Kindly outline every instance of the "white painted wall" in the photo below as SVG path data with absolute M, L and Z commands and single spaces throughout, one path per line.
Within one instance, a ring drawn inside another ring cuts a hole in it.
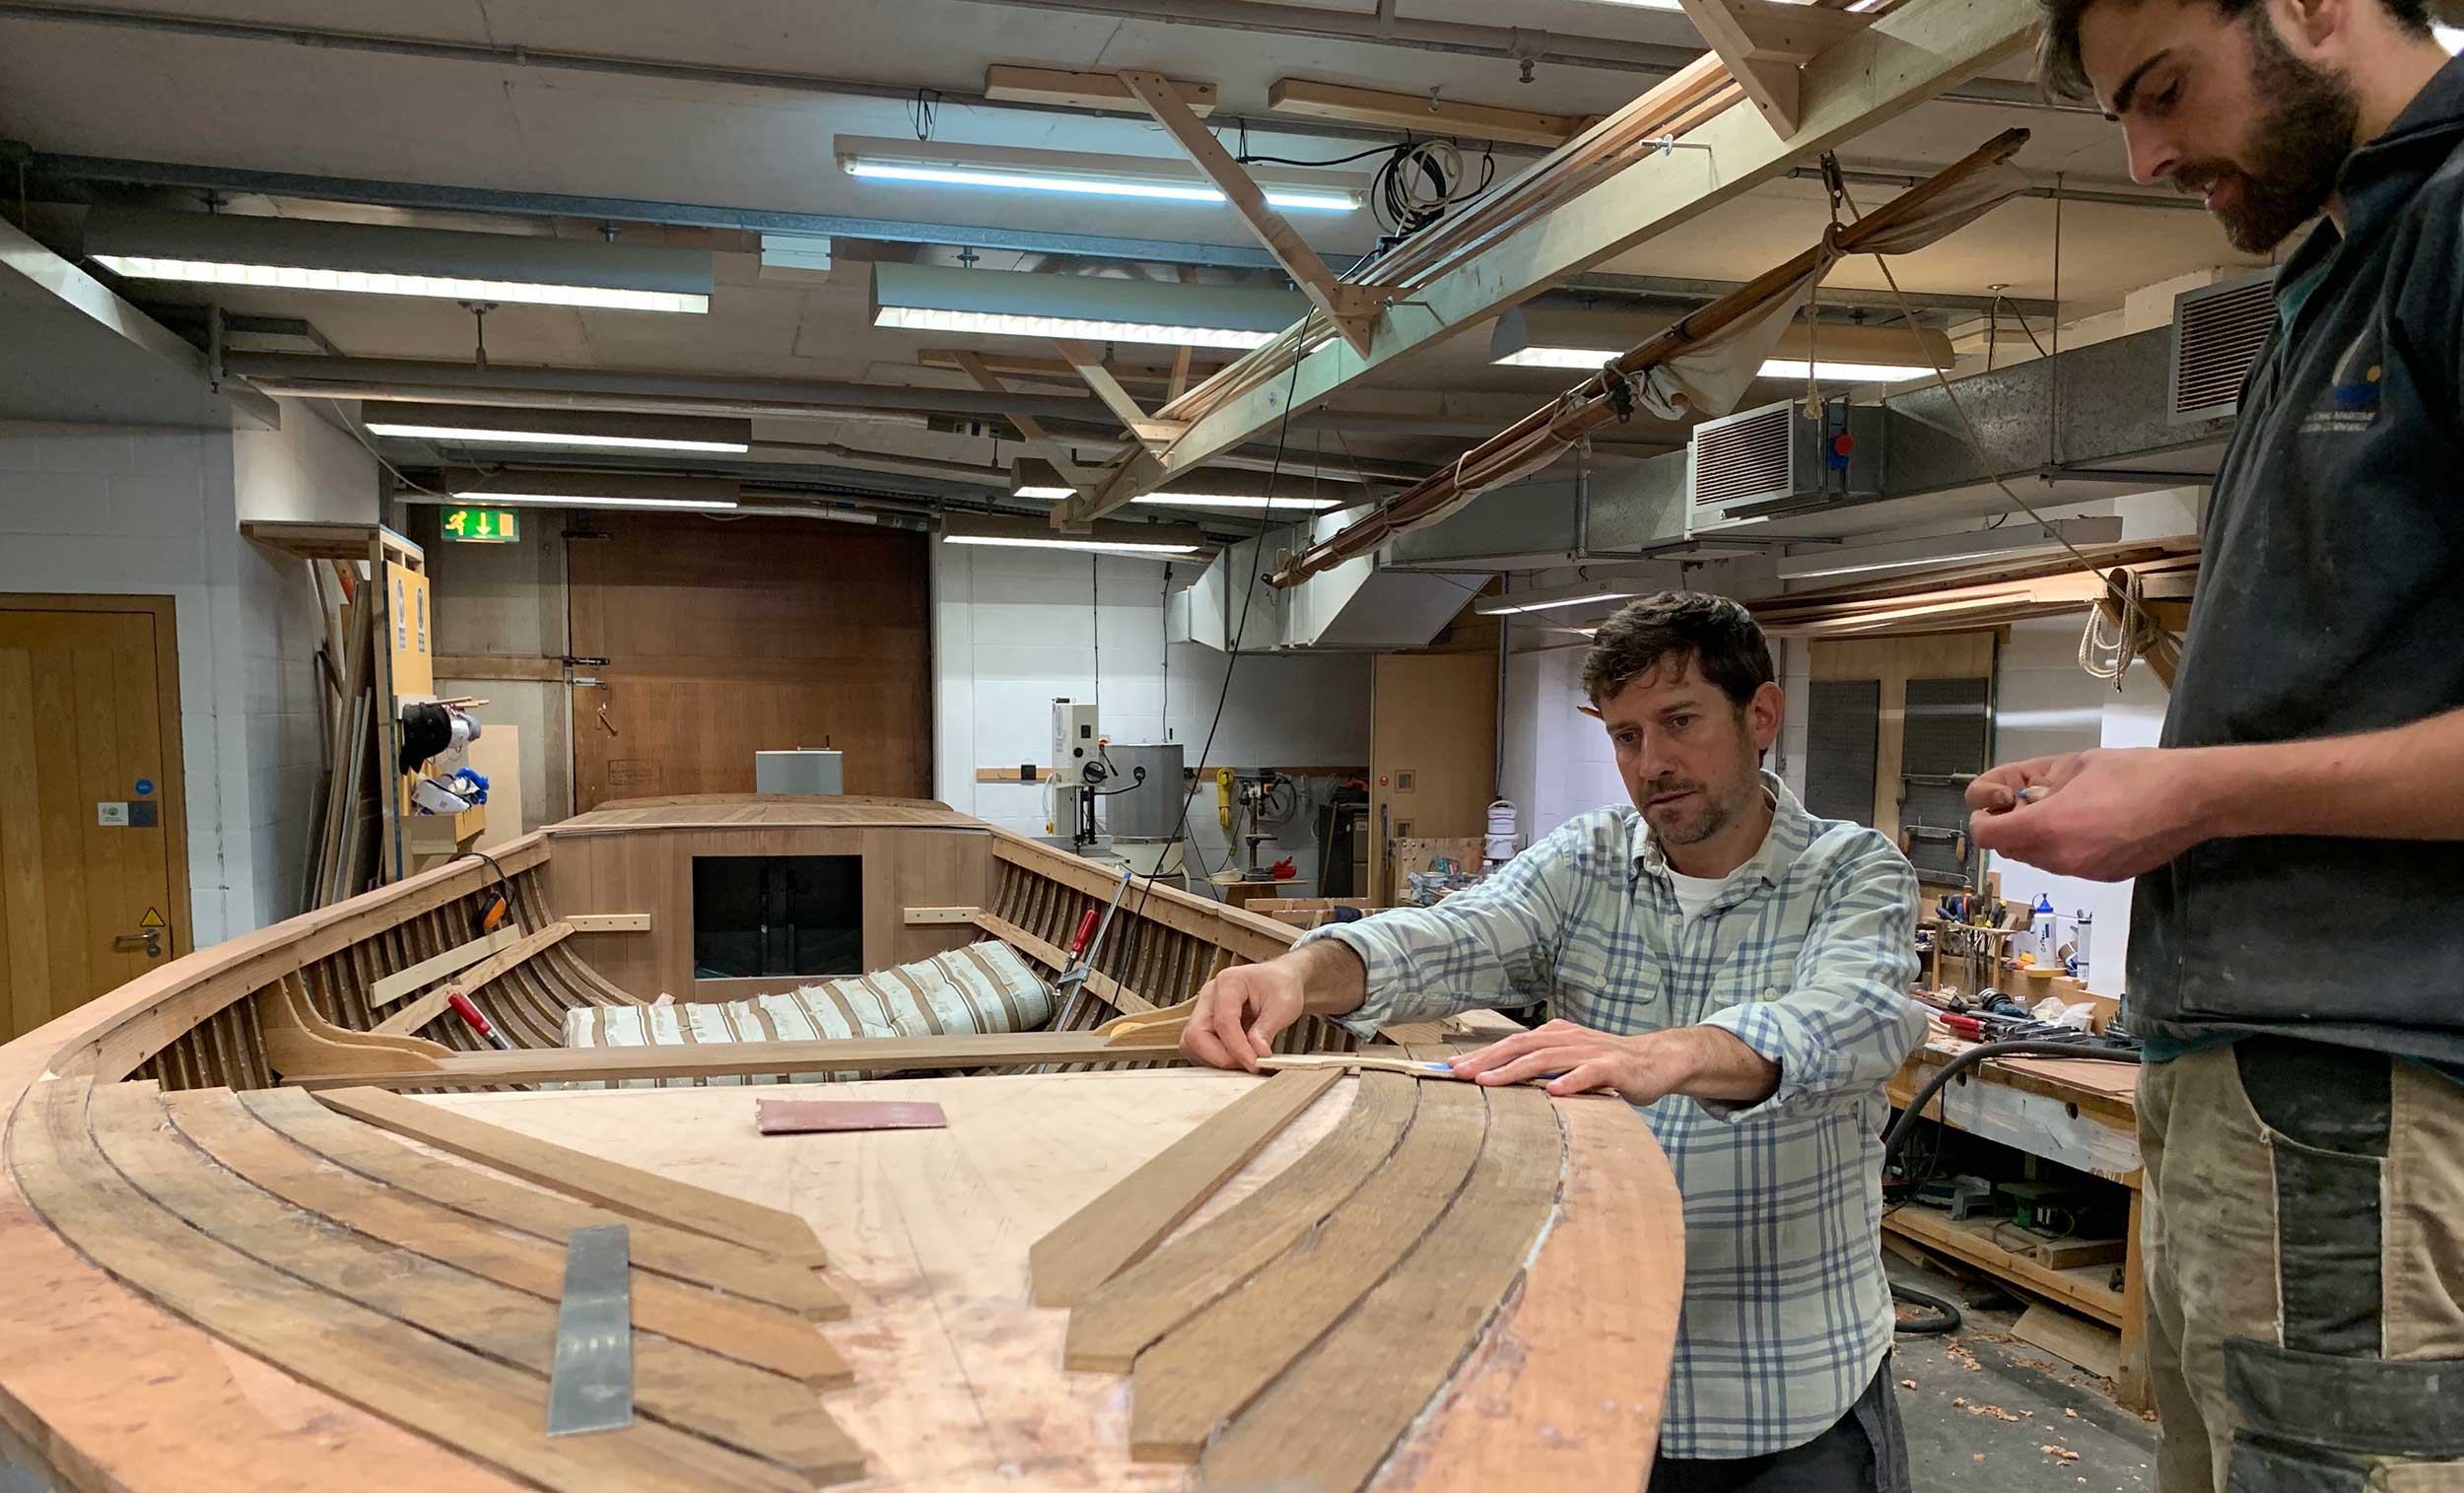
M 0 423 L 0 591 L 171 596 L 174 604 L 188 832 L 188 936 L 200 947 L 298 913 L 310 800 L 320 767 L 316 684 L 311 657 L 320 629 L 306 565 L 240 538 L 241 516 L 375 517 L 376 463 L 361 452 L 358 472 L 339 449 L 309 433 L 308 412 L 289 405 L 279 434 Z M 253 448 L 244 463 L 237 453 L 242 440 Z
M 1232 686 L 1206 766 L 1365 764 L 1368 759 L 1370 660 L 1361 654 L 1228 655 L 1195 645 L 1164 643 L 1165 567 L 1154 562 L 1073 553 L 934 545 L 936 795 L 959 810 L 1025 834 L 1047 834 L 1049 795 L 1042 785 L 977 783 L 976 769 L 1049 761 L 1051 701 L 1062 697 L 1099 702 L 1104 732 L 1119 743 L 1179 741 L 1196 769 L 1230 667 Z M 1212 869 L 1225 864 L 1226 845 L 1209 785 L 1191 806 L 1191 838 L 1196 856 Z M 1315 887 L 1314 814 L 1304 810 L 1262 853 L 1266 862 L 1290 854 L 1303 878 Z M 1194 578 L 1192 568 L 1174 568 L 1175 584 Z
M 1596 808 L 1631 801 L 1614 764 L 1613 752 L 1603 724 L 1578 711 L 1585 701 L 1580 681 L 1585 648 L 1577 646 L 1512 654 L 1508 667 L 1504 794 L 1518 806 L 1521 841 L 1526 848 L 1570 819 Z M 1527 646 L 1538 641 L 1562 641 L 1563 635 L 1543 635 L 1518 626 L 1514 635 L 1516 645 Z

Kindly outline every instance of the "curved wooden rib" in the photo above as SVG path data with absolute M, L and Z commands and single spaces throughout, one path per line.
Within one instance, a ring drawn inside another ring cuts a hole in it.
M 1479 1153 L 1490 1114 L 1481 1089 L 1467 1085 L 1424 1085 L 1413 1119 L 1392 1160 L 1328 1217 L 1325 1224 L 1256 1275 L 1245 1290 L 1217 1300 L 1140 1355 L 1133 1370 L 1130 1456 L 1139 1460 L 1195 1461 L 1211 1434 L 1266 1389 L 1408 1254 L 1448 1207 Z
M 462 1215 L 324 1164 L 264 1126 L 224 1090 L 175 1095 L 164 1108 L 188 1140 L 233 1173 L 287 1202 L 380 1241 L 552 1303 L 562 1295 L 564 1251 L 555 1244 L 490 1228 Z M 837 1388 L 853 1382 L 845 1362 L 808 1323 L 780 1310 L 737 1302 L 649 1272 L 637 1272 L 632 1293 L 633 1320 L 641 1331 L 656 1333 L 811 1388 Z M 98 1111 L 114 1094 L 107 1089 L 97 1094 Z
M 1562 1145 L 1555 1112 L 1543 1094 L 1521 1087 L 1486 1090 L 1490 1125 L 1470 1176 L 1437 1227 L 1329 1335 L 1229 1427 L 1199 1460 L 1204 1481 L 1215 1486 L 1309 1486 L 1327 1493 L 1349 1493 L 1368 1481 L 1415 1417 L 1445 1384 L 1525 1266 L 1534 1240 L 1548 1218 L 1562 1168 Z
M 223 1168 L 166 1126 L 165 1107 L 150 1085 L 112 1085 L 94 1092 L 88 1121 L 101 1153 L 162 1208 L 233 1251 L 335 1296 L 545 1380 L 554 1365 L 556 1293 L 508 1288 L 483 1272 L 403 1251 L 353 1230 L 352 1217 L 293 1206 Z M 838 1481 L 860 1474 L 861 1459 L 843 1433 L 798 1388 L 770 1374 L 652 1333 L 648 1326 L 634 1334 L 633 1359 L 638 1407 L 650 1419 L 815 1478 Z M 214 1091 L 200 1092 L 191 1115 L 212 1114 Z M 643 1322 L 643 1293 L 636 1286 L 636 1322 Z
M 1558 1211 L 1510 1316 L 1495 1327 L 1457 1380 L 1449 1413 L 1431 1428 L 1433 1443 L 1412 1468 L 1391 1467 L 1378 1483 L 1427 1493 L 1480 1493 L 1517 1486 L 1571 1489 L 1644 1486 L 1654 1458 L 1681 1294 L 1671 1286 L 1683 1277 L 1682 1206 L 1670 1167 L 1639 1116 L 1620 1099 L 1592 1096 L 1557 1103 L 1568 1157 Z
M 375 1089 L 340 1089 L 319 1095 L 326 1107 L 408 1137 L 627 1215 L 679 1227 L 762 1251 L 788 1262 L 819 1266 L 826 1256 L 809 1224 L 794 1214 L 647 1173 L 582 1152 L 542 1141 L 403 1096 Z
M 1418 1085 L 1396 1074 L 1364 1074 L 1350 1110 L 1333 1132 L 1260 1189 L 1205 1224 L 1165 1246 L 1092 1292 L 1071 1311 L 1064 1357 L 1066 1368 L 1129 1373 L 1139 1352 L 1274 1259 L 1335 1210 L 1393 1152 L 1412 1115 Z
M 795 1312 L 809 1320 L 846 1319 L 848 1305 L 819 1275 L 742 1247 L 680 1229 L 635 1219 L 417 1151 L 385 1132 L 333 1113 L 303 1092 L 284 1090 L 242 1093 L 238 1099 L 257 1120 L 314 1155 L 402 1191 L 499 1226 L 561 1244 L 577 1228 L 613 1223 L 628 1223 L 635 1268 Z
M 546 1383 L 311 1287 L 200 1235 L 127 1182 L 97 1149 L 86 1125 L 90 1081 L 80 1078 L 35 1085 L 17 1106 L 10 1127 L 9 1154 L 16 1185 L 49 1224 L 103 1268 L 182 1317 L 345 1400 L 449 1445 L 467 1456 L 562 1493 L 671 1489 L 683 1493 L 722 1486 L 791 1493 L 805 1484 L 792 1474 L 650 1422 L 587 1438 L 545 1438 Z
M 1038 1307 L 1065 1307 L 1141 1257 L 1193 1212 L 1228 1178 L 1255 1157 L 1291 1120 L 1312 1105 L 1340 1075 L 1337 1071 L 1278 1075 L 1255 1082 L 1227 1107 L 1109 1189 L 1030 1247 L 1030 1283 Z

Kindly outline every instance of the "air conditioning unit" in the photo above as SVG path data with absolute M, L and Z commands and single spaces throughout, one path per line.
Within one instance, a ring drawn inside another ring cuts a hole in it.
M 2174 299 L 2173 339 L 2167 385 L 2170 423 L 2185 424 L 2235 416 L 2246 375 L 2271 338 L 2278 322 L 2273 271 L 2262 272 L 2183 292 Z
M 1704 422 L 1693 430 L 1688 447 L 1687 494 L 1691 530 L 1819 507 L 1845 498 L 1877 496 L 1882 489 L 1885 408 L 1826 400 L 1817 417 L 1809 417 L 1804 401 L 1792 401 Z

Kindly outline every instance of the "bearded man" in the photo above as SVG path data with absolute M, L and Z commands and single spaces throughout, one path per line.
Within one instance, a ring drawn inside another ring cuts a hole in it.
M 1995 769 L 1970 788 L 1978 844 L 2048 871 L 2106 879 L 2135 878 L 2125 999 L 2147 1052 L 2139 1093 L 2151 1374 L 2161 1421 L 2163 1492 L 2464 1488 L 2464 938 L 2451 916 L 2412 916 L 2425 889 L 2464 887 L 2464 62 L 2450 62 L 2420 0 L 2048 0 L 2048 78 L 2123 125 L 2133 176 L 2198 193 L 2238 248 L 2266 253 L 2313 218 L 2321 220 L 2277 274 L 2280 326 L 2254 366 L 2213 493 L 2198 600 L 2159 748 L 2042 758 Z

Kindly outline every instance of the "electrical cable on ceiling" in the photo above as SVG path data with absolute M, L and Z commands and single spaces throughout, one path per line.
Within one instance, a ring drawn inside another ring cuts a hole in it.
M 1407 238 L 1437 223 L 1450 208 L 1482 195 L 1496 179 L 1493 146 L 1483 146 L 1477 183 L 1464 185 L 1470 170 L 1462 147 L 1454 140 L 1433 138 L 1378 147 L 1335 158 L 1301 159 L 1250 154 L 1246 148 L 1246 124 L 1242 128 L 1241 165 L 1264 164 L 1310 168 L 1334 167 L 1381 156 L 1385 158 L 1373 176 L 1370 198 L 1372 209 L 1392 238 Z
M 2085 570 L 2097 573 L 2098 567 L 2034 506 L 2022 499 L 2007 480 L 1997 474 L 1992 477 L 1993 484 L 2014 506 L 2043 527 Z M 1946 397 L 1979 462 L 1990 472 L 1993 464 L 1982 439 L 1946 371 L 1938 367 L 1932 372 L 1937 384 Z M 2124 632 L 2136 637 L 2140 629 L 2157 627 L 2133 587 L 2114 586 L 2108 579 L 2108 593 L 2118 602 Z M 1914 312 L 1885 256 L 1878 253 L 1873 256 L 1901 311 L 1913 319 Z M 1844 204 L 1855 219 L 1863 218 L 1843 180 L 1834 187 L 1834 221 L 1838 205 Z M 2059 347 L 2058 317 L 2054 326 L 2055 348 Z M 1827 152 L 1823 160 L 1836 166 L 1833 158 Z M 2057 227 L 2060 200 L 2057 194 Z
M 1231 632 L 1223 680 L 1205 737 L 1202 742 L 1172 839 L 1168 841 L 1145 878 L 1133 916 L 1123 966 L 1133 960 L 1147 923 L 1143 914 L 1157 878 L 1177 848 L 1196 852 L 1189 836 L 1189 814 L 1201 785 L 1207 780 L 1206 764 L 1225 713 L 1235 670 L 1241 657 L 1248 618 L 1258 589 L 1265 583 L 1266 547 L 1263 523 L 1252 577 L 1243 591 L 1241 613 Z M 1294 363 L 1277 428 L 1275 451 L 1267 473 L 1266 516 L 1271 517 L 1275 485 L 1288 448 L 1289 426 L 1301 369 Z M 1235 862 L 1227 846 L 1227 869 Z M 1198 854 L 1202 868 L 1202 851 Z
M 942 98 L 941 91 L 919 87 L 910 105 L 911 119 L 916 137 L 921 142 L 929 142 L 936 123 L 937 108 Z

